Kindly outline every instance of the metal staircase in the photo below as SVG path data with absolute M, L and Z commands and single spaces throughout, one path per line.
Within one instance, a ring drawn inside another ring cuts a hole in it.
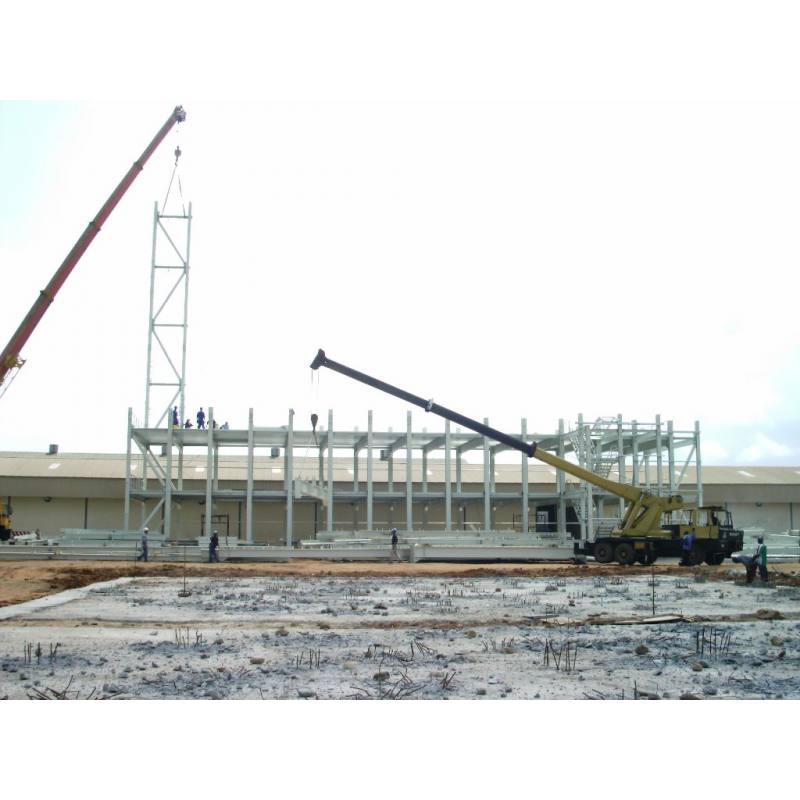
M 598 417 L 592 425 L 586 424 L 581 428 L 577 423 L 567 434 L 580 465 L 603 477 L 608 478 L 613 470 L 619 469 L 618 421 L 617 417 Z M 573 506 L 580 523 L 587 529 L 586 506 L 583 497 L 574 497 Z M 581 486 L 585 489 L 586 483 L 582 481 Z

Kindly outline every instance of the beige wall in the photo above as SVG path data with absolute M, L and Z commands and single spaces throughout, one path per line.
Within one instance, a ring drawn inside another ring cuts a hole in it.
M 2 496 L 11 498 L 13 513 L 12 523 L 15 530 L 39 530 L 46 536 L 57 535 L 62 528 L 121 528 L 123 523 L 123 501 L 124 483 L 121 479 L 29 478 L 2 478 Z M 800 489 L 797 485 L 723 486 L 718 484 L 705 486 L 705 502 L 726 505 L 732 510 L 737 527 L 760 527 L 773 533 L 800 527 Z M 254 502 L 254 541 L 261 543 L 281 544 L 285 541 L 285 502 L 280 500 Z M 202 516 L 206 507 L 197 498 L 173 503 L 172 521 L 173 539 L 193 539 L 202 534 Z M 365 500 L 360 500 L 355 508 L 347 501 L 334 502 L 334 527 L 335 531 L 356 533 L 366 530 L 367 508 Z M 415 501 L 413 509 L 414 529 L 444 530 L 445 509 L 442 500 Z M 373 529 L 386 531 L 393 526 L 407 528 L 405 498 L 393 500 L 393 511 L 385 501 L 374 501 Z M 217 500 L 213 513 L 227 516 L 229 535 L 246 538 L 245 500 Z M 314 502 L 305 500 L 294 502 L 293 541 L 312 538 L 314 534 Z M 521 500 L 496 500 L 492 518 L 493 528 L 511 531 L 521 515 Z M 464 502 L 467 525 L 481 527 L 483 523 L 483 499 Z M 134 501 L 131 508 L 131 528 L 138 528 L 144 518 L 141 503 Z M 317 529 L 323 531 L 327 529 L 327 508 L 317 503 Z M 460 501 L 453 499 L 452 525 L 455 530 L 461 529 Z M 604 515 L 618 515 L 618 503 L 612 500 L 605 503 Z M 529 517 L 531 529 L 535 523 L 536 497 L 529 501 Z M 482 493 L 482 484 L 464 483 L 463 490 Z M 279 490 L 280 483 L 258 483 L 257 489 Z M 352 491 L 352 483 L 336 482 L 335 491 Z M 552 491 L 554 487 L 537 484 L 531 487 L 533 492 Z M 161 512 L 150 521 L 151 530 L 159 529 Z M 186 488 L 200 489 L 204 484 L 200 481 L 187 482 Z M 404 492 L 405 482 L 397 479 L 394 485 L 395 491 Z M 442 491 L 442 484 L 429 483 L 429 492 Z M 224 535 L 226 524 L 220 520 L 213 525 Z M 240 483 L 223 484 L 221 488 L 242 488 Z M 385 484 L 375 483 L 375 492 L 385 490 Z M 414 483 L 414 493 L 422 492 L 421 484 Z
M 735 528 L 762 528 L 766 531 L 777 533 L 789 530 L 793 526 L 796 530 L 800 525 L 798 514 L 800 510 L 800 504 L 778 503 L 764 503 L 759 507 L 754 504 L 742 503 L 727 503 L 726 507 L 732 512 Z

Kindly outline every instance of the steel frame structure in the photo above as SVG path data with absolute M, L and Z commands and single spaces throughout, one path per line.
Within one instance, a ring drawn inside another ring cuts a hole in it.
M 191 202 L 183 214 L 160 213 L 157 201 L 154 207 L 147 355 L 146 390 L 144 427 L 150 427 L 153 401 L 157 415 L 151 427 L 159 427 L 171 421 L 170 412 L 174 404 L 179 406 L 180 420 L 184 418 L 184 403 L 187 337 L 188 333 L 188 303 L 192 210 Z M 180 335 L 180 344 L 165 340 L 166 334 L 176 328 Z M 153 397 L 154 390 L 160 396 L 169 396 L 168 402 L 164 405 Z M 161 378 L 164 371 L 168 379 Z
M 251 408 L 247 428 L 224 430 L 213 427 L 214 411 L 208 408 L 208 430 L 175 428 L 171 425 L 136 427 L 129 408 L 125 501 L 125 528 L 129 528 L 131 499 L 139 501 L 143 509 L 140 526 L 150 524 L 160 510 L 164 538 L 171 539 L 171 503 L 195 498 L 211 510 L 217 501 L 239 501 L 245 503 L 245 541 L 254 543 L 254 503 L 271 501 L 283 504 L 285 544 L 291 547 L 295 541 L 295 505 L 311 502 L 321 503 L 326 515 L 320 536 L 334 536 L 334 507 L 338 504 L 366 504 L 365 528 L 354 519 L 353 525 L 339 530 L 374 532 L 376 507 L 386 511 L 391 526 L 395 507 L 405 505 L 405 531 L 429 530 L 427 507 L 431 502 L 444 504 L 443 534 L 456 533 L 462 521 L 453 519 L 453 510 L 476 504 L 482 509 L 481 533 L 499 533 L 493 514 L 497 504 L 519 503 L 519 527 L 523 534 L 536 529 L 530 518 L 530 505 L 557 505 L 556 534 L 560 543 L 568 541 L 567 508 L 574 507 L 584 540 L 618 521 L 625 509 L 618 498 L 554 469 L 554 490 L 532 490 L 528 480 L 529 459 L 520 453 L 519 485 L 507 484 L 498 490 L 495 473 L 497 455 L 511 448 L 486 437 L 452 428 L 446 420 L 442 432 L 414 431 L 409 410 L 405 432 L 375 431 L 372 410 L 367 413 L 367 432 L 356 430 L 335 431 L 332 409 L 327 413 L 327 426 L 316 431 L 295 429 L 294 411 L 290 409 L 286 426 L 255 427 Z M 673 423 L 625 421 L 619 416 L 586 423 L 582 416 L 569 428 L 562 419 L 553 434 L 528 434 L 526 419 L 521 420 L 520 437 L 537 441 L 539 447 L 572 459 L 590 470 L 644 487 L 656 494 L 676 493 L 690 465 L 695 467 L 696 492 L 683 492 L 685 501 L 703 504 L 699 422 L 690 430 L 675 430 Z M 259 448 L 282 454 L 282 468 L 273 488 L 255 488 L 256 453 Z M 220 449 L 245 449 L 245 478 L 221 489 L 219 478 Z M 183 449 L 202 451 L 204 478 L 203 488 L 184 488 Z M 481 452 L 482 488 L 464 486 L 465 453 Z M 299 474 L 296 451 L 318 450 L 315 480 Z M 334 459 L 339 464 L 339 451 L 352 466 L 352 486 L 343 487 L 341 479 L 334 481 Z M 432 487 L 428 481 L 431 458 L 439 456 L 444 478 Z M 395 482 L 395 454 L 404 453 L 402 484 Z M 386 463 L 386 480 L 375 481 L 375 461 Z M 210 537 L 212 513 L 206 513 L 203 532 Z M 603 516 L 609 508 L 618 508 L 618 516 Z M 413 471 L 421 466 L 421 480 L 414 480 Z M 415 504 L 422 504 L 422 513 L 415 519 Z M 139 462 L 142 466 L 139 476 L 133 475 Z M 147 471 L 155 476 L 148 486 Z M 360 474 L 366 460 L 366 477 Z

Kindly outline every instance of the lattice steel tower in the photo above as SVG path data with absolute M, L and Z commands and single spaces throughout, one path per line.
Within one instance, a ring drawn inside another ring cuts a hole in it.
M 192 206 L 183 207 L 182 213 L 161 213 L 156 201 L 154 212 L 147 355 L 147 376 L 144 427 L 161 427 L 172 423 L 172 408 L 177 405 L 180 422 L 184 421 L 185 405 L 184 401 L 187 333 L 188 329 L 188 302 Z

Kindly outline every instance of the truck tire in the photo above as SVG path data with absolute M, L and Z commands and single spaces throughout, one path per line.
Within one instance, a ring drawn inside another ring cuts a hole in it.
M 646 566 L 653 564 L 656 560 L 656 556 L 650 551 L 645 551 L 645 552 L 637 556 L 636 561 L 640 564 Z
M 615 551 L 616 560 L 621 565 L 630 565 L 634 563 L 636 559 L 636 553 L 633 545 L 626 542 L 624 542 L 617 545 Z
M 705 559 L 705 563 L 714 566 L 722 564 L 725 558 L 724 553 L 720 552 L 712 552 L 706 554 Z
M 596 561 L 600 563 L 610 563 L 613 559 L 613 548 L 611 544 L 607 542 L 600 542 L 594 546 L 594 556 Z

